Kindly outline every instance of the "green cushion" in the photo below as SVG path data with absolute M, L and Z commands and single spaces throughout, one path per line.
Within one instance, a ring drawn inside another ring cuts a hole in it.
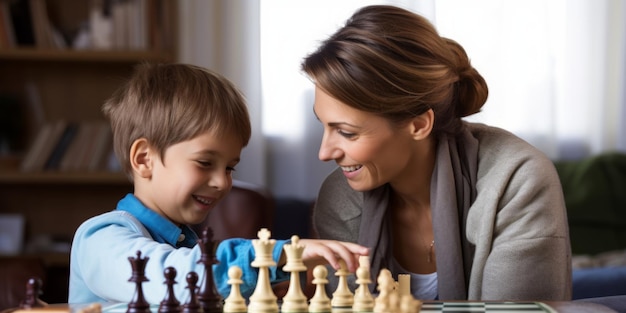
M 601 252 L 613 250 L 626 249 L 626 154 L 614 152 L 602 154 L 578 161 L 556 161 L 555 165 L 560 177 L 563 188 L 568 215 L 572 248 L 572 254 L 596 254 Z

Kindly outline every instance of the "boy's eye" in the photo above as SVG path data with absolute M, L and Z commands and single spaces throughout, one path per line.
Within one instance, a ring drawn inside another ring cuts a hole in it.
M 227 167 L 226 170 L 229 174 L 230 173 L 236 171 L 235 167 Z

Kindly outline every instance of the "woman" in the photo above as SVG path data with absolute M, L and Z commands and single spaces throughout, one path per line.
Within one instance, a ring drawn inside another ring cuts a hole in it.
M 435 28 L 425 18 L 403 9 L 391 6 L 368 6 L 357 11 L 346 24 L 303 61 L 302 68 L 315 84 L 315 113 L 325 129 L 318 156 L 322 161 L 335 161 L 340 167 L 327 177 L 320 190 L 314 211 L 314 227 L 321 238 L 355 242 L 370 247 L 371 273 L 374 279 L 382 267 L 390 269 L 394 274 L 411 273 L 411 292 L 419 299 L 464 300 L 567 300 L 571 298 L 571 256 L 566 212 L 560 182 L 552 162 L 534 147 L 502 129 L 466 122 L 462 118 L 479 112 L 488 95 L 487 83 L 471 65 L 463 48 L 452 40 L 439 36 Z M 336 288 L 335 282 L 328 285 L 329 292 Z

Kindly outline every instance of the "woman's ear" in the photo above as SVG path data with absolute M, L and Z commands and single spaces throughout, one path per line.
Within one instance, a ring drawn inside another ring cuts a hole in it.
M 153 162 L 155 161 L 153 156 L 154 150 L 149 143 L 146 138 L 139 138 L 132 143 L 130 150 L 130 163 L 135 177 L 149 178 L 152 176 Z
M 435 118 L 434 116 L 434 112 L 431 108 L 429 110 L 416 117 L 413 118 L 410 123 L 412 137 L 416 140 L 421 140 L 427 138 L 431 134 L 433 127 Z

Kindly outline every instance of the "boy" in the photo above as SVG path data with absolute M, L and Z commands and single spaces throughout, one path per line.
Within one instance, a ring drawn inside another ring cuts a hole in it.
M 187 225 L 200 223 L 232 187 L 231 173 L 239 161 L 241 151 L 247 144 L 251 134 L 249 115 L 243 97 L 229 81 L 215 73 L 195 66 L 179 64 L 139 65 L 130 80 L 103 105 L 103 112 L 111 122 L 115 152 L 123 169 L 133 183 L 135 191 L 120 200 L 115 210 L 89 219 L 77 229 L 72 245 L 70 267 L 69 303 L 114 302 L 130 302 L 137 286 L 127 281 L 132 274 L 128 258 L 140 250 L 143 256 L 149 257 L 144 274 L 151 280 L 143 284 L 145 298 L 150 303 L 160 303 L 167 289 L 163 282 L 163 270 L 169 266 L 174 266 L 181 275 L 176 279 L 181 282 L 189 271 L 203 273 L 204 267 L 197 263 L 201 255 L 200 247 L 196 243 L 198 237 Z M 249 296 L 254 290 L 257 280 L 257 272 L 249 265 L 254 259 L 254 250 L 250 240 L 230 239 L 220 243 L 215 254 L 219 262 L 213 268 L 218 290 L 223 296 L 228 296 L 227 273 L 232 264 L 243 268 L 242 294 Z M 302 239 L 301 243 L 307 246 L 302 257 L 308 265 L 318 264 L 325 258 L 333 267 L 338 268 L 339 259 L 344 259 L 352 271 L 356 269 L 359 255 L 368 254 L 367 248 L 354 244 L 335 241 Z M 280 270 L 282 263 L 269 273 L 273 282 L 289 279 L 288 274 Z M 175 285 L 176 297 L 184 300 L 188 293 L 184 282 Z M 281 260 L 282 248 L 287 241 L 277 240 L 273 253 L 275 261 Z

